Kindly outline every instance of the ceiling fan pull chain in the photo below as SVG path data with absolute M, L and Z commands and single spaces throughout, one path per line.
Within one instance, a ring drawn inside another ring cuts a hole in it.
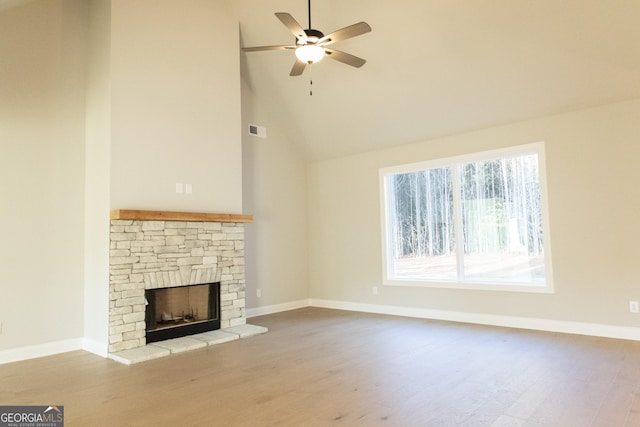
M 312 96 L 313 94 L 313 88 L 312 71 L 312 64 L 309 65 L 310 84 L 310 88 L 309 95 Z

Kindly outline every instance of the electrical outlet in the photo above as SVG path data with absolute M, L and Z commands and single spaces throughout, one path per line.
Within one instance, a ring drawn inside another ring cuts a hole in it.
M 373 286 L 372 289 L 373 296 L 374 295 L 378 295 L 378 288 L 377 286 Z
M 183 184 L 181 183 L 176 183 L 176 193 L 183 193 Z
M 639 313 L 640 310 L 638 301 L 629 301 L 629 311 L 632 313 Z
M 185 185 L 185 193 L 188 194 L 192 194 L 193 192 L 193 188 L 192 184 L 188 183 L 186 184 Z
M 257 298 L 261 298 L 262 294 L 261 293 L 261 289 L 257 289 L 256 292 L 256 294 Z

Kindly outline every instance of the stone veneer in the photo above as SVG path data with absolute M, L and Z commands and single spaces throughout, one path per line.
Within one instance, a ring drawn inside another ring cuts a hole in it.
M 221 329 L 246 324 L 245 301 L 244 247 L 244 227 L 243 223 L 133 220 L 111 220 L 110 241 L 109 312 L 109 353 L 146 346 L 145 301 L 145 290 L 177 286 L 220 282 Z

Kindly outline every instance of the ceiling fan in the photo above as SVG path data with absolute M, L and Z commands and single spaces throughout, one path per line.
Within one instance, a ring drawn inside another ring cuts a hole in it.
M 296 38 L 295 45 L 263 46 L 242 48 L 246 52 L 277 50 L 295 50 L 296 59 L 289 76 L 298 76 L 302 74 L 307 66 L 318 62 L 325 56 L 348 65 L 358 68 L 365 64 L 365 60 L 353 55 L 327 47 L 334 43 L 358 36 L 371 31 L 371 27 L 365 22 L 360 22 L 335 31 L 327 35 L 318 30 L 312 29 L 311 24 L 311 0 L 308 0 L 308 29 L 303 29 L 299 23 L 288 13 L 280 12 L 274 14 Z

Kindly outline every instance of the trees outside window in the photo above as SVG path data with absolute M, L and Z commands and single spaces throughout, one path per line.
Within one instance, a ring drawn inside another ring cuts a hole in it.
M 383 226 L 385 281 L 390 284 L 432 282 L 465 284 L 480 288 L 484 285 L 502 286 L 512 285 L 547 291 L 551 290 L 551 274 L 546 214 L 544 207 L 544 148 L 542 142 L 501 150 L 390 168 L 381 170 L 383 206 Z

